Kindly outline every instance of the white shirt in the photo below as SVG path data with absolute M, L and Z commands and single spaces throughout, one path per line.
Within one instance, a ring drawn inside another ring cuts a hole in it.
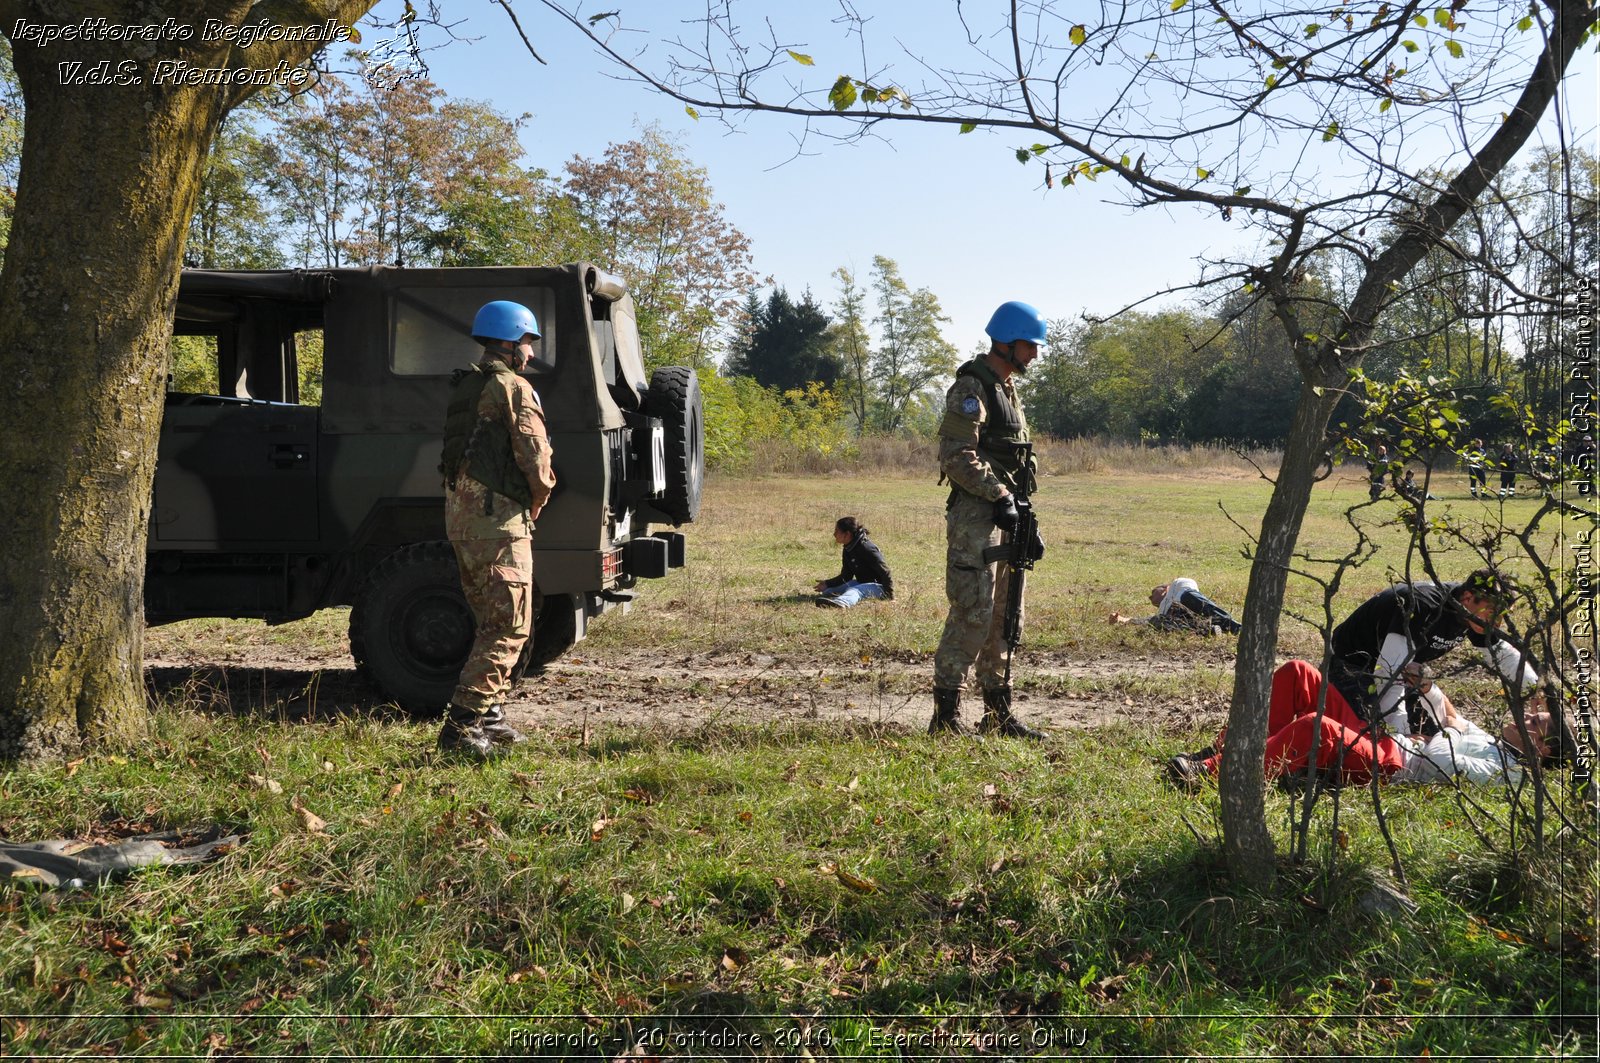
M 1177 577 L 1170 582 L 1166 593 L 1159 605 L 1158 610 L 1158 615 L 1166 615 L 1174 604 L 1179 604 L 1183 595 L 1190 592 L 1198 592 L 1198 585 L 1194 580 L 1184 577 Z
M 1395 736 L 1394 741 L 1401 751 L 1404 766 L 1389 778 L 1392 783 L 1426 783 L 1458 778 L 1465 782 L 1484 784 L 1504 782 L 1514 785 L 1521 781 L 1522 769 L 1518 760 L 1496 739 L 1473 723 L 1458 716 L 1456 723 L 1423 742 L 1404 736 Z

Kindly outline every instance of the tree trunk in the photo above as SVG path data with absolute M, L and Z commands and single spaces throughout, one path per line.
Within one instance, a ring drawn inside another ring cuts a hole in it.
M 1272 495 L 1264 517 L 1247 588 L 1220 783 L 1221 813 L 1225 854 L 1231 873 L 1244 884 L 1259 889 L 1271 884 L 1275 871 L 1275 848 L 1265 820 L 1263 764 L 1270 689 L 1287 577 L 1306 509 L 1324 451 L 1326 424 L 1338 400 L 1337 383 L 1308 376 L 1301 388 Z M 1312 389 L 1321 383 L 1323 394 Z
M 127 744 L 144 733 L 145 707 L 141 675 L 143 566 L 173 304 L 187 220 L 193 212 L 203 157 L 220 111 L 221 94 L 137 86 L 61 87 L 57 63 L 122 61 L 111 47 L 57 44 L 45 48 L 17 48 L 15 63 L 24 94 L 26 121 L 15 221 L 0 281 L 0 372 L 11 391 L 0 412 L 0 488 L 9 500 L 0 524 L 0 641 L 0 759 L 72 751 L 85 742 Z
M 372 4 L 333 0 L 87 2 L 71 5 L 71 19 L 105 18 L 111 26 L 160 26 L 167 17 L 195 30 L 186 41 L 28 40 L 17 24 L 58 25 L 67 17 L 58 3 L 0 0 L 0 28 L 12 37 L 14 64 L 24 96 L 24 138 L 13 228 L 0 275 L 0 375 L 10 392 L 0 408 L 0 543 L 0 761 L 64 754 L 89 745 L 125 745 L 142 736 L 148 723 L 142 681 L 143 569 L 172 316 L 186 230 L 196 204 L 203 162 L 222 115 L 254 89 L 155 83 L 159 59 L 181 59 L 198 68 L 272 68 L 279 60 L 299 64 L 317 48 L 316 42 L 256 42 L 248 49 L 201 40 L 204 19 L 316 25 L 320 17 L 354 20 Z M 74 73 L 113 79 L 109 84 L 73 83 Z

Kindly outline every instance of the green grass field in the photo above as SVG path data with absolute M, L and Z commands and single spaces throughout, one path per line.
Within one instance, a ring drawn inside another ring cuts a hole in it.
M 1542 853 L 1506 852 L 1506 796 L 1392 787 L 1383 802 L 1418 911 L 1398 918 L 1367 913 L 1361 901 L 1389 858 L 1364 794 L 1319 804 L 1308 862 L 1284 865 L 1278 891 L 1265 897 L 1233 888 L 1220 868 L 1216 795 L 1187 798 L 1159 786 L 1155 764 L 1195 727 L 1118 723 L 1032 745 L 930 740 L 909 726 L 837 718 L 546 728 L 494 766 L 479 770 L 433 756 L 432 729 L 354 702 L 299 718 L 213 690 L 202 700 L 174 686 L 163 699 L 146 749 L 0 773 L 0 836 L 20 840 L 219 824 L 250 832 L 240 848 L 204 868 L 147 870 L 102 889 L 56 893 L 0 887 L 0 1045 L 6 1055 L 358 1056 L 726 1059 L 1217 1057 L 1592 1058 L 1596 1049 L 1595 854 L 1592 839 L 1560 834 Z M 576 651 L 587 668 L 657 656 L 656 687 L 697 682 L 683 663 L 745 653 L 794 663 L 789 682 L 867 665 L 913 694 L 924 689 L 943 612 L 941 491 L 927 479 L 712 480 L 686 571 L 652 585 L 629 617 L 606 617 Z M 1269 487 L 1243 471 L 1047 478 L 1038 500 L 1051 550 L 1036 572 L 1019 681 L 1040 706 L 1078 686 L 1178 706 L 1200 682 L 1217 698 L 1229 669 L 1228 643 L 1106 626 L 1109 610 L 1141 614 L 1148 586 L 1187 573 L 1224 604 L 1238 606 L 1245 587 L 1244 537 L 1217 507 L 1253 529 Z M 200 621 L 150 632 L 151 653 L 194 661 L 300 654 L 309 681 L 341 667 L 342 616 L 332 612 L 286 628 Z M 900 600 L 843 614 L 809 607 L 809 583 L 837 570 L 830 524 L 843 512 L 862 516 L 894 565 Z M 1344 549 L 1343 507 L 1365 496 L 1356 480 L 1319 487 L 1303 540 L 1318 555 Z M 1346 608 L 1404 566 L 1401 530 L 1378 527 L 1379 557 L 1347 580 Z M 1315 653 L 1313 628 L 1286 623 L 1284 655 Z M 1092 663 L 1100 680 L 1039 679 L 1062 662 Z M 1463 670 L 1451 687 L 1488 708 L 1482 673 Z M 1309 615 L 1319 601 L 1306 582 L 1291 583 L 1293 607 Z M 1282 837 L 1291 805 L 1272 792 L 1269 820 Z M 1444 484 L 1448 504 L 1479 508 Z

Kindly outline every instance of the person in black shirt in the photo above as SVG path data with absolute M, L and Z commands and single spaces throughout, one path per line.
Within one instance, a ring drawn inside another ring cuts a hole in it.
M 1497 465 L 1500 471 L 1500 481 L 1499 498 L 1515 496 L 1518 461 L 1518 457 L 1512 443 L 1505 442 L 1496 460 Z
M 841 574 L 829 579 L 817 581 L 813 588 L 820 594 L 815 603 L 820 607 L 848 608 L 865 599 L 893 599 L 893 581 L 891 572 L 879 547 L 868 538 L 868 529 L 852 516 L 843 516 L 835 523 L 834 540 L 843 547 Z
M 1510 684 L 1522 691 L 1532 690 L 1539 678 L 1514 647 L 1493 635 L 1494 620 L 1508 608 L 1510 595 L 1502 579 L 1492 570 L 1482 569 L 1461 582 L 1401 584 L 1370 598 L 1333 630 L 1331 664 L 1329 681 L 1364 719 L 1382 721 L 1390 734 L 1428 733 L 1428 720 L 1409 720 L 1400 677 L 1406 664 L 1429 662 L 1445 655 L 1465 638 Z
M 1376 502 L 1383 494 L 1385 480 L 1388 474 L 1389 459 L 1387 450 L 1385 445 L 1379 443 L 1375 452 L 1366 462 L 1369 480 L 1369 499 Z

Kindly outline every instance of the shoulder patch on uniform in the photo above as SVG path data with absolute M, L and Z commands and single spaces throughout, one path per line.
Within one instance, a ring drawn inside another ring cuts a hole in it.
M 974 416 L 977 415 L 980 409 L 980 403 L 977 397 L 973 396 L 967 396 L 962 401 L 961 408 L 963 413 Z

